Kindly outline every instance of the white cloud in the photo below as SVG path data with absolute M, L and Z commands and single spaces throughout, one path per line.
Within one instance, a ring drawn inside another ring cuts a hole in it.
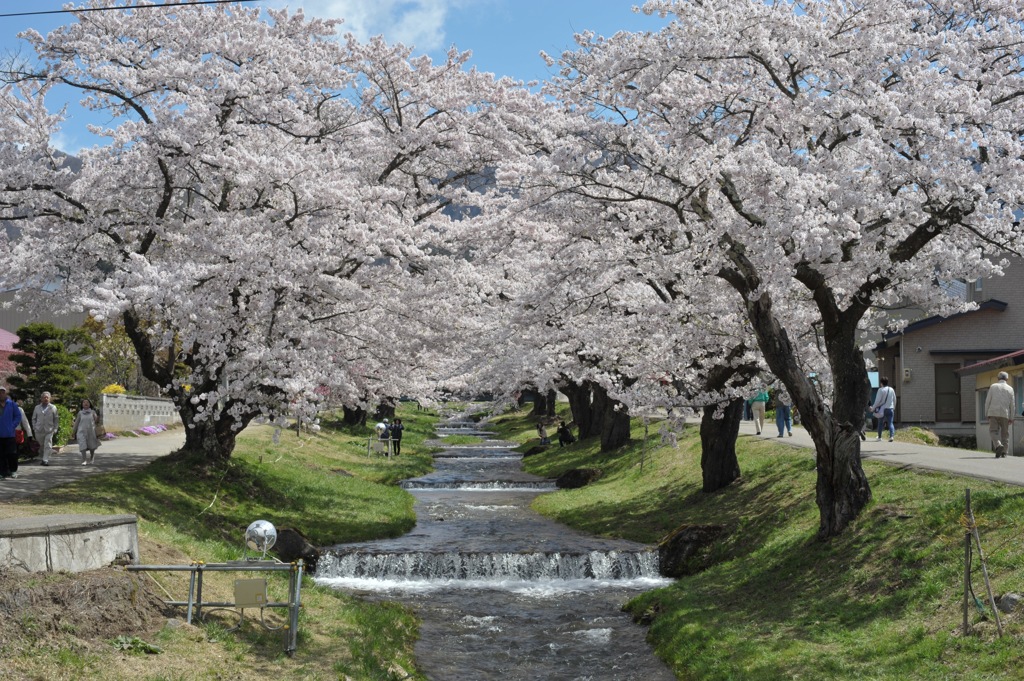
M 381 33 L 389 43 L 399 43 L 415 46 L 417 52 L 426 52 L 445 47 L 445 22 L 450 12 L 464 4 L 466 0 L 292 0 L 288 2 L 272 2 L 267 4 L 279 7 L 302 8 L 306 15 L 324 18 L 342 18 L 346 22 L 339 28 L 342 34 L 352 32 L 360 41 Z

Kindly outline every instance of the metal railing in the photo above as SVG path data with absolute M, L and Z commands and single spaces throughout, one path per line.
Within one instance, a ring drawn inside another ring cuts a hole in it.
M 240 628 L 244 619 L 244 607 L 260 607 L 260 626 L 269 631 L 283 629 L 285 633 L 285 652 L 289 657 L 294 655 L 297 647 L 297 639 L 301 584 L 304 564 L 301 559 L 293 563 L 264 560 L 242 560 L 208 564 L 201 562 L 194 562 L 189 565 L 127 565 L 128 571 L 151 572 L 182 572 L 187 571 L 191 573 L 187 599 L 183 601 L 169 600 L 164 601 L 165 605 L 186 608 L 186 622 L 190 624 L 196 619 L 202 619 L 204 607 L 209 612 L 231 608 L 239 608 L 239 624 L 232 630 Z M 245 572 L 289 572 L 288 602 L 263 602 L 255 606 L 248 603 L 240 605 L 236 602 L 203 601 L 203 573 L 208 572 L 222 572 L 226 571 Z M 263 609 L 269 607 L 288 608 L 287 623 L 278 627 L 272 627 L 263 620 Z
M 394 440 L 390 438 L 382 439 L 374 436 L 368 437 L 367 450 L 367 454 L 368 456 L 374 453 L 379 453 L 389 457 L 393 455 L 394 451 Z

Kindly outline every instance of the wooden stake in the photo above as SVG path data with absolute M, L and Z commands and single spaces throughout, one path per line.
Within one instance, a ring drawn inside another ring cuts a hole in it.
M 993 594 L 989 577 L 987 572 L 987 568 L 985 559 L 973 513 L 969 504 L 967 508 L 969 517 L 971 530 L 975 540 L 979 554 L 979 560 L 981 564 L 988 597 L 990 601 L 997 628 L 998 635 L 1001 639 L 1003 633 L 998 610 Z

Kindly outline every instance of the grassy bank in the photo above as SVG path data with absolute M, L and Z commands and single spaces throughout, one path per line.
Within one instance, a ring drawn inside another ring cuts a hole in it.
M 130 513 L 139 516 L 141 562 L 148 564 L 188 564 L 193 561 L 218 562 L 242 557 L 244 528 L 260 517 L 282 527 L 297 528 L 318 545 L 403 535 L 415 524 L 412 496 L 394 485 L 398 480 L 428 472 L 432 462 L 422 442 L 433 434 L 433 415 L 404 408 L 399 413 L 406 425 L 402 456 L 392 460 L 365 454 L 371 427 L 344 429 L 327 427 L 315 435 L 281 432 L 276 439 L 270 427 L 251 428 L 242 434 L 228 467 L 208 472 L 164 458 L 140 470 L 92 476 L 23 501 L 0 504 L 0 517 L 65 513 Z M 49 631 L 30 617 L 22 626 L 8 629 L 0 657 L 1 676 L 8 678 L 183 679 L 370 679 L 417 678 L 410 655 L 417 630 L 415 620 L 403 608 L 361 602 L 342 593 L 318 587 L 309 578 L 304 583 L 297 652 L 293 658 L 284 656 L 281 632 L 268 633 L 252 620 L 259 614 L 249 610 L 247 622 L 238 632 L 228 631 L 238 623 L 237 615 L 218 613 L 196 627 L 178 626 L 134 634 L 163 649 L 163 654 L 145 655 L 118 649 L 87 631 Z M 187 590 L 187 573 L 148 573 L 165 599 L 184 600 Z M 204 580 L 204 600 L 231 600 L 232 581 L 241 574 L 210 572 Z M 286 578 L 270 576 L 270 600 L 286 600 Z M 268 623 L 280 625 L 283 612 L 267 612 Z M 86 580 L 87 576 L 55 575 L 40 579 Z
M 655 542 L 682 524 L 722 524 L 728 532 L 704 557 L 710 568 L 634 600 L 628 607 L 637 617 L 652 623 L 648 638 L 680 679 L 839 679 L 910 680 L 1019 678 L 1024 658 L 1024 631 L 1018 615 L 1003 616 L 1004 637 L 997 638 L 994 623 L 976 604 L 970 608 L 971 636 L 961 636 L 964 559 L 964 490 L 969 486 L 995 594 L 1024 591 L 1024 548 L 1019 531 L 1024 521 L 1024 489 L 938 474 L 912 472 L 869 461 L 864 462 L 874 495 L 870 506 L 842 536 L 826 544 L 814 540 L 819 518 L 814 496 L 816 474 L 811 453 L 769 439 L 741 437 L 738 448 L 743 481 L 710 496 L 700 491 L 700 447 L 696 427 L 688 427 L 675 448 L 661 444 L 653 426 L 646 448 L 642 444 L 643 427 L 634 423 L 632 445 L 609 455 L 600 454 L 596 443 L 580 443 L 564 448 L 555 446 L 525 460 L 529 471 L 550 477 L 575 467 L 602 467 L 605 477 L 586 488 L 540 496 L 533 507 L 554 519 L 595 534 Z M 504 437 L 535 445 L 534 423 L 521 411 L 494 421 Z M 983 600 L 987 596 L 976 552 L 972 589 Z

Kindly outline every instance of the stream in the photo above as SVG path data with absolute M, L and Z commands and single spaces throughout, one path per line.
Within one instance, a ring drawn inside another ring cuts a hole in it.
M 421 620 L 420 638 L 415 646 L 416 665 L 433 681 L 471 680 L 668 681 L 675 678 L 645 642 L 646 629 L 633 623 L 620 607 L 638 593 L 671 583 L 659 575 L 657 549 L 646 545 L 585 535 L 537 514 L 528 507 L 537 495 L 555 490 L 553 482 L 523 472 L 521 455 L 511 451 L 510 444 L 487 439 L 482 445 L 453 446 L 435 455 L 435 472 L 402 483 L 415 497 L 416 527 L 401 538 L 332 546 L 324 551 L 317 568 L 317 583 L 373 599 L 399 601 L 414 609 Z M 463 433 L 488 436 L 473 423 L 451 420 L 438 428 L 438 434 Z

